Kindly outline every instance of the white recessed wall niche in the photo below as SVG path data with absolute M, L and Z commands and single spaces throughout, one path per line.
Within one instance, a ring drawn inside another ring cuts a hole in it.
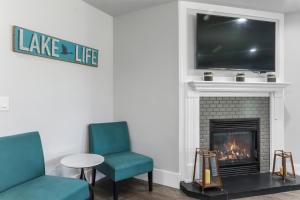
M 200 97 L 208 97 L 270 97 L 270 151 L 272 155 L 273 149 L 282 149 L 284 146 L 284 89 L 290 84 L 284 82 L 284 14 L 261 11 L 198 3 L 181 1 L 179 4 L 179 108 L 179 161 L 180 179 L 186 181 L 191 181 L 193 164 L 193 160 L 195 148 L 200 147 Z M 232 77 L 237 72 L 231 71 L 219 70 L 213 72 L 216 76 L 214 82 L 206 82 L 202 81 L 203 70 L 195 70 L 195 49 L 196 27 L 196 13 L 206 13 L 218 15 L 229 16 L 276 22 L 276 69 L 277 83 L 266 83 L 263 76 L 250 72 L 246 72 L 246 83 L 238 83 L 234 82 Z

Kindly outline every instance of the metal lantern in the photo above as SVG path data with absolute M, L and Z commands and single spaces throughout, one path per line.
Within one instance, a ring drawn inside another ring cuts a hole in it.
M 274 154 L 273 167 L 272 174 L 275 175 L 282 177 L 283 181 L 286 181 L 286 179 L 294 179 L 296 178 L 294 166 L 293 162 L 292 153 L 290 152 L 286 152 L 282 150 L 275 150 Z
M 202 150 L 204 149 L 197 148 L 196 150 L 193 177 L 193 182 L 195 182 L 199 184 L 202 190 L 203 193 L 205 188 L 218 188 L 222 190 L 222 183 L 220 174 L 219 169 L 219 165 L 216 152 L 214 151 Z

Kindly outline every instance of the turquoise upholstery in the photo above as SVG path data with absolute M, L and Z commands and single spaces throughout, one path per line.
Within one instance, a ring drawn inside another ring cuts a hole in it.
M 89 198 L 89 188 L 87 182 L 79 180 L 60 177 L 49 176 L 45 176 L 45 169 L 43 153 L 40 137 L 38 132 L 27 133 L 18 135 L 3 137 L 0 138 L 0 199 L 3 200 L 85 200 Z
M 125 122 L 118 122 L 116 123 L 109 123 L 91 124 L 89 127 L 90 137 L 90 152 L 92 152 L 96 154 L 104 155 L 121 152 L 130 150 L 130 146 L 128 130 L 127 123 Z
M 12 188 L 4 192 L 0 193 L 0 199 L 3 200 L 84 200 L 88 198 L 89 194 L 88 183 L 77 179 L 73 179 L 60 177 L 48 176 L 42 176 Z
M 149 157 L 135 153 L 130 151 L 130 145 L 129 138 L 128 127 L 126 122 L 114 122 L 110 123 L 89 124 L 90 152 L 101 155 L 105 157 L 104 163 L 95 168 L 116 182 L 138 175 L 145 173 L 152 172 L 153 170 L 153 159 Z
M 101 165 L 97 166 L 97 170 L 98 170 L 102 172 L 108 176 L 113 180 L 118 181 L 133 177 L 137 175 L 152 171 L 153 169 L 153 160 L 150 158 L 136 153 L 130 152 L 122 152 L 120 153 L 112 154 L 104 156 L 105 158 L 105 162 Z
M 38 132 L 32 132 L 30 133 L 4 137 L 0 138 L 0 192 L 8 189 L 14 186 L 44 175 L 45 173 L 44 159 L 43 154 L 41 142 Z

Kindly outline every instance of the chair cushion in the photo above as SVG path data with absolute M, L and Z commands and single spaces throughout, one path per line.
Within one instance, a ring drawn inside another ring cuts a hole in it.
M 126 122 L 114 122 L 110 123 L 106 123 L 90 124 L 89 127 L 89 142 L 90 152 L 93 153 L 101 155 L 105 155 L 115 153 L 127 151 L 130 151 L 130 145 L 129 138 L 128 127 Z
M 141 174 L 153 171 L 153 159 L 143 155 L 132 152 L 124 152 L 120 153 L 112 154 L 105 156 L 105 162 L 97 167 L 98 170 L 103 173 L 110 178 L 115 181 L 118 181 L 133 177 Z
M 42 146 L 39 134 L 38 132 L 27 133 L 18 135 L 3 137 L 0 138 L 0 192 L 4 191 L 14 186 L 44 175 L 45 173 L 44 160 Z
M 61 177 L 49 176 L 41 176 L 41 177 L 34 179 L 30 181 L 17 186 L 10 189 L 1 193 L 0 194 L 0 199 L 3 200 L 84 200 L 88 199 L 89 195 L 89 190 L 87 182 L 81 180 Z

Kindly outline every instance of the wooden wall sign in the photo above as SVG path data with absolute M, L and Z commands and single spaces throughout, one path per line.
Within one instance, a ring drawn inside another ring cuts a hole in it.
M 69 62 L 96 67 L 98 67 L 98 50 L 93 48 L 88 47 L 71 42 L 54 37 L 44 34 L 32 31 L 18 26 L 13 26 L 13 50 L 16 52 L 22 53 L 48 58 Z

